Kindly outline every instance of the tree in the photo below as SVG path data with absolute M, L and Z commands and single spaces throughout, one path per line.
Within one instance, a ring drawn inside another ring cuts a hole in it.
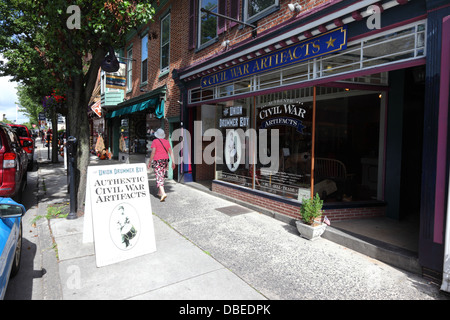
M 126 34 L 131 30 L 149 22 L 154 14 L 153 0 L 142 1 L 126 0 L 80 0 L 76 1 L 56 0 L 0 0 L 0 52 L 8 59 L 8 63 L 0 66 L 0 72 L 4 75 L 12 75 L 15 81 L 32 84 L 36 88 L 40 87 L 36 83 L 41 83 L 46 92 L 41 97 L 47 96 L 52 88 L 65 92 L 68 117 L 68 133 L 77 138 L 78 146 L 76 160 L 76 173 L 77 209 L 80 213 L 84 211 L 83 201 L 85 196 L 87 168 L 89 161 L 89 126 L 87 113 L 89 100 L 92 94 L 100 66 L 110 48 L 119 48 L 124 46 Z
M 38 124 L 38 119 L 39 113 L 44 111 L 43 109 L 42 102 L 39 97 L 38 97 L 31 91 L 31 87 L 23 84 L 19 84 L 17 88 L 17 92 L 18 100 L 20 106 L 19 110 L 22 114 L 26 115 L 29 119 L 29 124 Z

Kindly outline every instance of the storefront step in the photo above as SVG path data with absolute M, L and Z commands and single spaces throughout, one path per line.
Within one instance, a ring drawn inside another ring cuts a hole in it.
M 417 253 L 388 243 L 353 233 L 349 231 L 344 231 L 328 226 L 322 237 L 328 240 L 336 243 L 370 257 L 399 268 L 417 274 L 422 274 L 422 269 L 419 263 Z M 184 184 L 196 189 L 230 201 L 247 208 L 267 215 L 290 225 L 295 226 L 295 219 L 272 211 L 267 209 L 263 208 L 214 192 L 203 184 L 192 182 Z
M 388 243 L 351 232 L 347 230 L 340 230 L 331 226 L 328 226 L 322 237 L 370 257 L 407 271 L 421 275 L 422 273 L 422 269 L 420 265 L 417 253 Z

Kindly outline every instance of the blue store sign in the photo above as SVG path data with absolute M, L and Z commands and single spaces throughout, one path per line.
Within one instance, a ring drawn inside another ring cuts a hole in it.
M 259 73 L 271 70 L 314 58 L 342 50 L 346 49 L 347 43 L 346 30 L 346 26 L 341 27 L 320 35 L 295 44 L 266 55 L 258 57 L 241 64 L 210 75 L 206 76 L 201 79 L 201 84 L 202 88 L 213 86 L 226 82 L 233 81 Z

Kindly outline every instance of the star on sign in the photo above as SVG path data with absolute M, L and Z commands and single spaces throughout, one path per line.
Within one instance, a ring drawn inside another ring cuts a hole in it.
M 334 41 L 337 39 L 333 39 L 330 35 L 330 40 L 326 42 L 328 46 L 327 47 L 328 49 L 331 45 L 331 47 L 334 47 Z

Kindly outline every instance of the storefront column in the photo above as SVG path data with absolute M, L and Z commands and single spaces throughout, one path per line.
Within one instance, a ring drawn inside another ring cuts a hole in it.
M 389 83 L 391 84 L 389 94 L 387 116 L 387 132 L 386 155 L 386 172 L 385 201 L 387 202 L 386 215 L 387 217 L 398 220 L 400 217 L 400 201 L 401 179 L 402 155 L 402 144 L 404 97 L 405 71 L 404 69 L 389 72 Z
M 442 77 L 441 70 L 443 61 L 441 60 L 442 50 L 443 19 L 450 14 L 450 6 L 447 2 L 441 1 L 427 1 L 428 16 L 427 21 L 427 51 L 431 54 L 427 54 L 425 100 L 423 154 L 420 229 L 419 256 L 420 264 L 424 267 L 426 272 L 442 272 L 444 255 L 443 232 L 442 226 L 444 222 L 442 214 L 436 210 L 442 207 L 441 203 L 445 203 L 446 199 L 438 195 L 436 191 L 437 184 L 439 181 L 438 174 L 442 174 L 442 169 L 438 168 L 438 149 L 442 147 L 442 140 L 439 140 L 439 125 L 442 129 L 442 123 L 439 122 L 440 105 L 442 97 L 440 93 Z M 448 159 L 445 160 L 448 167 Z M 429 276 L 436 276 L 433 273 Z
M 442 45 L 441 64 L 440 102 L 440 123 L 439 127 L 438 162 L 438 170 L 443 171 L 437 182 L 437 186 L 442 194 L 436 194 L 443 198 L 442 204 L 442 208 L 439 208 L 444 222 L 446 212 L 446 226 L 442 222 L 442 237 L 444 237 L 445 245 L 443 268 L 443 280 L 441 289 L 450 293 L 450 215 L 450 206 L 449 199 L 450 189 L 449 184 L 447 184 L 447 194 L 445 190 L 446 181 L 448 183 L 449 167 L 447 156 L 448 142 L 447 138 L 449 133 L 448 122 L 449 116 L 448 112 L 450 101 L 450 15 L 443 19 Z M 447 206 L 446 211 L 444 206 L 445 200 L 445 195 L 447 195 Z M 440 152 L 444 154 L 439 155 Z

